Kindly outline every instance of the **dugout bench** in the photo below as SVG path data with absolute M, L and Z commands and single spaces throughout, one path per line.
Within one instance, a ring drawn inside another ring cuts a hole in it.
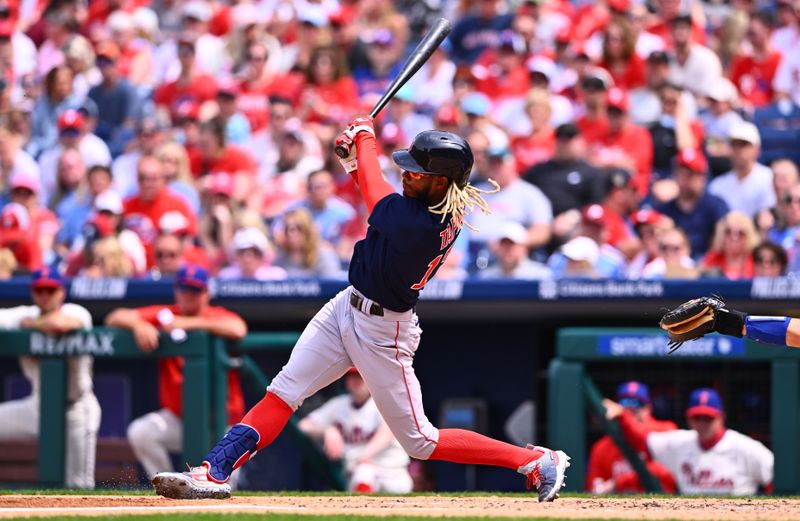
M 77 355 L 122 358 L 153 358 L 180 356 L 184 358 L 184 377 L 183 400 L 183 460 L 199 461 L 227 429 L 227 373 L 230 367 L 239 367 L 244 382 L 256 386 L 259 393 L 265 390 L 268 380 L 246 353 L 261 350 L 291 350 L 300 335 L 295 332 L 251 333 L 235 346 L 236 356 L 230 356 L 226 340 L 201 332 L 190 332 L 184 342 L 176 343 L 166 334 L 161 335 L 159 348 L 150 353 L 141 352 L 130 332 L 113 328 L 100 327 L 56 337 L 26 330 L 0 331 L 0 357 L 8 358 L 25 355 L 38 357 L 40 364 L 41 392 L 38 442 L 10 442 L 0 447 L 19 452 L 14 456 L 0 458 L 6 464 L 24 466 L 33 459 L 38 463 L 35 470 L 28 468 L 26 472 L 39 486 L 58 488 L 63 487 L 65 445 L 66 357 Z M 317 446 L 297 429 L 295 419 L 287 427 L 287 431 L 297 445 L 302 456 L 336 488 L 343 489 L 345 482 L 339 467 L 329 463 Z M 98 464 L 120 458 L 128 462 L 133 454 L 125 439 L 104 440 L 98 440 Z
M 568 483 L 565 489 L 571 491 L 582 491 L 585 480 L 587 458 L 587 406 L 598 412 L 603 410 L 599 395 L 586 369 L 588 363 L 604 365 L 624 361 L 654 362 L 668 364 L 683 362 L 732 362 L 746 364 L 750 362 L 767 363 L 770 369 L 770 416 L 771 448 L 775 456 L 774 489 L 775 494 L 797 494 L 800 490 L 800 448 L 797 441 L 797 434 L 800 430 L 800 350 L 757 343 L 745 338 L 741 339 L 712 334 L 693 342 L 686 343 L 673 354 L 669 354 L 667 334 L 662 330 L 651 328 L 564 328 L 557 332 L 556 356 L 549 365 L 548 398 L 548 445 L 563 450 L 572 457 Z M 726 409 L 733 405 L 726 402 Z

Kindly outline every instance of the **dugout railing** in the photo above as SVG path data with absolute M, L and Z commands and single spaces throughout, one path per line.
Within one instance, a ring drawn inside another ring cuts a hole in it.
M 66 361 L 70 356 L 89 355 L 98 358 L 142 359 L 180 356 L 184 358 L 183 415 L 183 445 L 182 460 L 187 461 L 200 461 L 215 441 L 224 435 L 227 425 L 227 372 L 230 367 L 240 367 L 244 381 L 263 391 L 269 381 L 246 352 L 265 350 L 290 351 L 299 336 L 296 332 L 251 333 L 240 342 L 229 346 L 223 339 L 212 336 L 205 332 L 190 332 L 184 342 L 176 343 L 166 334 L 161 334 L 158 348 L 148 353 L 139 350 L 130 332 L 112 328 L 97 327 L 89 331 L 82 331 L 60 336 L 49 336 L 39 332 L 22 330 L 0 331 L 0 357 L 7 359 L 20 356 L 34 356 L 40 361 L 39 437 L 37 451 L 37 485 L 44 487 L 63 487 L 65 453 L 66 369 Z M 287 429 L 303 458 L 327 479 L 333 488 L 343 488 L 344 482 L 339 468 L 329 463 L 319 448 L 297 429 L 292 421 Z
M 685 345 L 670 355 L 666 336 L 662 330 L 649 328 L 564 328 L 557 332 L 556 356 L 549 364 L 547 430 L 549 445 L 563 450 L 572 457 L 566 491 L 581 491 L 585 483 L 587 458 L 587 413 L 590 407 L 598 412 L 599 396 L 587 367 L 607 367 L 611 364 L 637 362 L 663 364 L 672 364 L 684 362 L 720 362 L 742 364 L 769 364 L 770 447 L 775 455 L 774 492 L 780 494 L 797 494 L 800 490 L 800 449 L 796 440 L 800 425 L 800 350 L 761 344 L 745 339 L 732 338 L 713 334 Z M 727 402 L 725 408 L 736 407 L 735 403 Z

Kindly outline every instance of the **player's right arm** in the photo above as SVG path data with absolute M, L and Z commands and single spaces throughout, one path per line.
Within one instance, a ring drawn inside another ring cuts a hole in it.
M 149 352 L 154 350 L 158 347 L 159 339 L 159 331 L 155 326 L 143 319 L 139 311 L 135 309 L 119 308 L 107 316 L 105 323 L 108 326 L 131 330 L 137 344 L 142 351 Z
M 649 433 L 646 427 L 636 419 L 632 412 L 621 405 L 609 399 L 604 399 L 603 404 L 606 409 L 606 418 L 609 420 L 617 420 L 622 430 L 626 440 L 636 452 L 642 452 L 647 450 L 647 438 Z

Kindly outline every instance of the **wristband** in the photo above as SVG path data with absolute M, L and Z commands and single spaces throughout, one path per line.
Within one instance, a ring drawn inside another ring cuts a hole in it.
M 761 342 L 776 345 L 786 345 L 786 335 L 790 321 L 790 317 L 756 316 L 747 316 L 745 322 L 746 336 L 751 339 Z

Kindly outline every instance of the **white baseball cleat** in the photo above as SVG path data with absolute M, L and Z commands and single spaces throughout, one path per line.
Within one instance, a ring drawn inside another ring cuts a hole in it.
M 570 467 L 569 458 L 563 451 L 556 451 L 543 447 L 534 447 L 529 445 L 528 448 L 545 452 L 541 457 L 519 468 L 518 472 L 527 476 L 528 489 L 535 487 L 538 492 L 538 498 L 540 502 L 550 502 L 559 497 L 559 493 L 564 484 L 566 468 Z
M 184 472 L 164 472 L 156 474 L 151 481 L 155 488 L 156 493 L 164 497 L 175 499 L 227 499 L 231 497 L 231 486 L 227 483 L 216 483 L 208 478 L 208 470 L 205 465 L 201 465 Z

